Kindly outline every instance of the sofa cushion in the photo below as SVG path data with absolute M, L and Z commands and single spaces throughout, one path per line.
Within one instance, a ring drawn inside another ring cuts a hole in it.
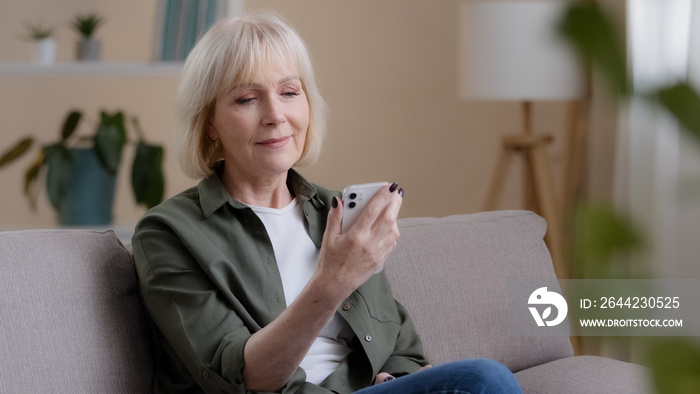
M 525 394 L 545 394 L 549 393 L 572 394 L 594 394 L 598 393 L 635 394 L 650 393 L 654 392 L 650 378 L 649 368 L 608 358 L 593 356 L 578 356 L 558 360 L 515 373 L 515 375 Z
M 426 354 L 433 364 L 471 357 L 485 357 L 499 361 L 515 371 L 573 355 L 573 351 L 568 336 L 548 337 L 518 337 L 509 335 L 508 314 L 508 286 L 520 278 L 549 279 L 556 278 L 548 250 L 543 240 L 546 228 L 545 220 L 529 211 L 499 211 L 440 218 L 413 218 L 399 220 L 401 235 L 397 246 L 385 265 L 395 298 L 406 307 L 423 341 Z
M 61 230 L 33 230 L 13 232 L 0 232 L 0 352 L 0 393 L 57 392 L 134 393 L 151 391 L 152 361 L 144 317 L 137 295 L 137 284 L 131 257 L 112 232 L 69 231 Z

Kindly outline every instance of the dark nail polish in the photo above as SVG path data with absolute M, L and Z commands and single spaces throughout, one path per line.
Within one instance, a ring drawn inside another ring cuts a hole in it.
M 333 196 L 332 201 L 332 208 L 337 208 L 338 204 L 338 200 L 337 197 Z
M 404 197 L 404 190 L 402 187 L 398 192 L 401 197 Z
M 397 183 L 393 183 L 390 187 L 390 192 L 394 192 L 398 186 L 398 184 Z

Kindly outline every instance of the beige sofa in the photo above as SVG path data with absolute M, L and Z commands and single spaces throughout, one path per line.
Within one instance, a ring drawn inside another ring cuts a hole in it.
M 546 224 L 538 215 L 523 211 L 499 211 L 442 218 L 413 218 L 401 220 L 401 238 L 386 267 L 396 298 L 408 308 L 424 341 L 426 353 L 434 364 L 468 357 L 486 357 L 498 360 L 513 370 L 526 393 L 642 393 L 650 391 L 647 368 L 606 358 L 587 356 L 574 356 L 568 337 L 517 337 L 509 334 L 507 302 L 509 284 L 520 278 L 555 278 L 550 257 L 543 240 Z M 130 253 L 111 232 L 52 230 L 0 232 L 0 393 L 149 393 L 153 368 L 144 312 L 138 300 L 137 283 Z

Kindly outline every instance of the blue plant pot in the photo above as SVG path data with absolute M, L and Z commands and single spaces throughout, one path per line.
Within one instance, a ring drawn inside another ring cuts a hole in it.
M 111 224 L 116 181 L 116 176 L 108 173 L 100 163 L 92 148 L 71 148 L 70 151 L 73 157 L 73 167 L 69 186 L 66 197 L 60 206 L 58 220 L 61 225 L 70 226 L 105 226 Z

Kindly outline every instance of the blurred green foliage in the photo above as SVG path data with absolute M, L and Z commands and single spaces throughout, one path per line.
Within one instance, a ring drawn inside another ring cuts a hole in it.
M 695 89 L 685 81 L 662 89 L 657 92 L 657 97 L 659 104 L 672 114 L 687 131 L 700 141 L 700 97 Z
M 96 13 L 92 12 L 93 13 L 88 13 L 80 14 L 76 15 L 71 22 L 71 26 L 86 39 L 91 37 L 100 26 L 105 22 L 104 18 Z
M 575 216 L 574 256 L 576 264 L 575 271 L 582 278 L 628 277 L 637 278 L 643 270 L 635 269 L 618 270 L 615 261 L 616 253 L 634 250 L 645 245 L 632 220 L 619 213 L 612 206 L 583 204 L 578 210 Z M 619 100 L 624 100 L 635 94 L 628 79 L 626 59 L 621 39 L 617 36 L 613 19 L 608 16 L 595 1 L 581 0 L 571 4 L 561 21 L 559 28 L 560 32 L 578 52 L 587 65 L 600 74 L 607 83 L 611 94 Z M 700 393 L 700 350 L 697 343 L 687 338 L 676 338 L 654 337 L 644 342 L 652 372 L 655 388 L 660 393 Z M 680 81 L 652 92 L 645 93 L 642 97 L 654 104 L 667 110 L 679 123 L 684 131 L 693 136 L 700 142 L 700 97 L 695 88 L 686 81 Z
M 648 351 L 648 359 L 651 360 L 651 364 L 655 386 L 659 393 L 692 394 L 697 394 L 700 390 L 700 350 L 697 346 L 693 346 L 689 341 L 681 338 L 675 339 L 669 339 L 664 339 L 652 342 Z
M 40 23 L 33 23 L 25 22 L 25 26 L 28 32 L 27 37 L 30 40 L 36 41 L 52 37 L 56 29 L 53 27 L 46 26 Z
M 572 268 L 573 278 L 602 279 L 620 279 L 630 276 L 632 269 L 621 264 L 616 258 L 619 254 L 636 248 L 640 248 L 643 244 L 642 236 L 630 219 L 614 210 L 610 205 L 604 204 L 583 203 L 578 206 L 573 222 L 575 223 L 574 240 L 572 247 L 573 260 L 577 263 Z M 644 271 L 643 266 L 641 270 L 635 270 L 638 278 L 646 275 L 638 271 Z
M 630 85 L 628 80 L 626 60 L 622 42 L 617 35 L 612 20 L 604 13 L 596 2 L 590 1 L 579 1 L 571 4 L 564 16 L 559 26 L 560 33 L 572 44 L 591 66 L 601 71 L 613 93 L 619 96 L 624 96 L 628 94 Z

